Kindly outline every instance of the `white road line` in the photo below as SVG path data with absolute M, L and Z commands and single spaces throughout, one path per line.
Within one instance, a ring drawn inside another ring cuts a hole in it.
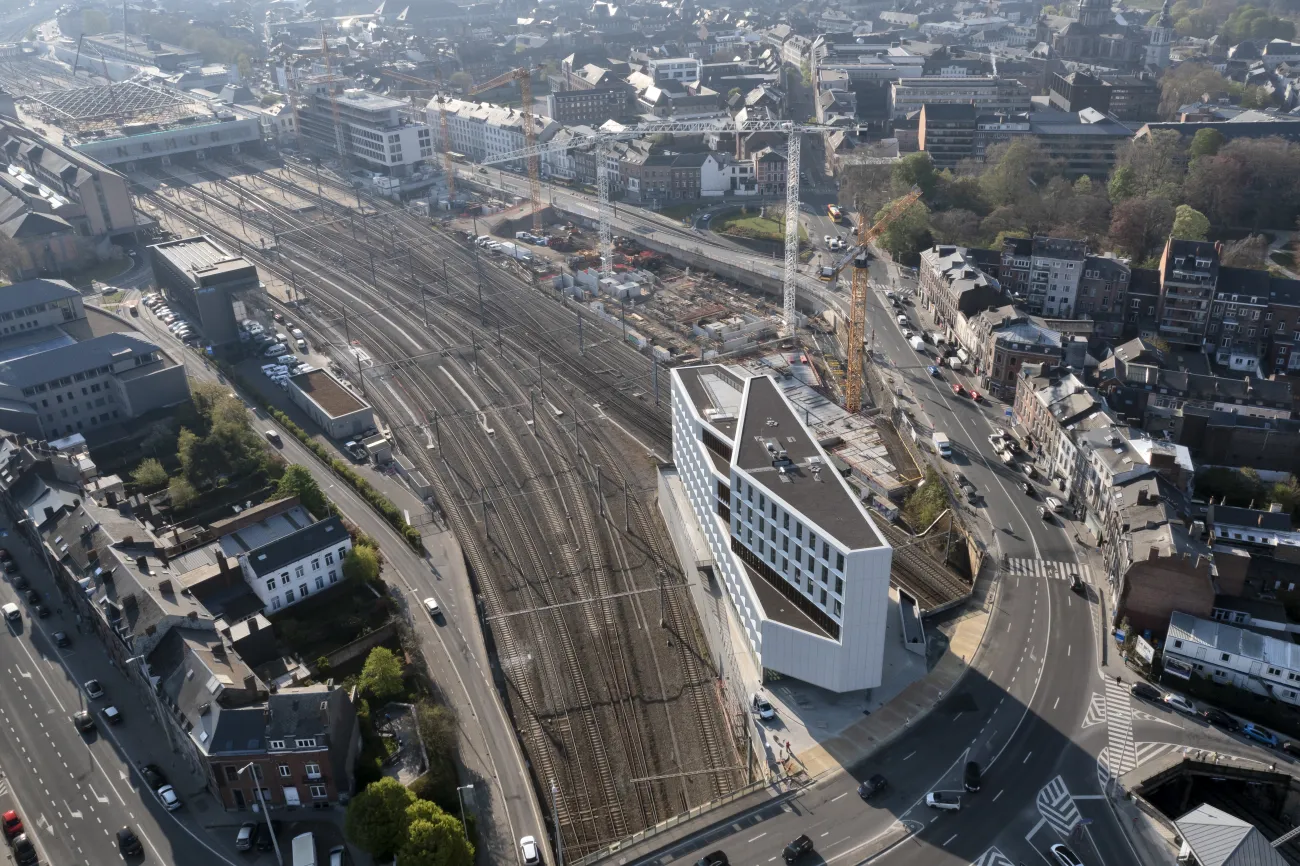
M 1022 764 L 1027 763 L 1027 762 L 1032 756 L 1033 752 L 1031 751 L 1030 751 L 1022 762 Z
M 844 792 L 831 799 L 829 802 L 835 802 L 844 797 L 847 796 L 848 792 Z
M 914 751 L 903 758 L 903 761 L 909 760 L 910 758 L 916 754 L 916 752 Z
M 766 836 L 767 832 L 766 831 L 748 840 L 747 839 L 747 843 L 752 843 Z
M 999 792 L 993 797 L 991 802 L 996 802 L 997 799 L 1001 796 L 1004 791 L 1003 790 L 999 790 Z
M 944 842 L 941 847 L 945 847 L 955 840 L 959 834 L 955 834 Z
M 1055 701 L 1053 705 L 1053 710 L 1055 710 L 1059 704 L 1060 697 L 1058 696 Z

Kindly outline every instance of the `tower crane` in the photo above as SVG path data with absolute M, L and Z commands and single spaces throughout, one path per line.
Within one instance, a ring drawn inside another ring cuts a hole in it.
M 817 124 L 800 124 L 779 120 L 759 120 L 742 122 L 706 119 L 693 121 L 659 121 L 612 129 L 603 129 L 593 134 L 563 142 L 534 145 L 484 160 L 482 164 L 496 164 L 528 159 L 535 202 L 540 196 L 540 185 L 534 173 L 536 161 L 543 154 L 561 152 L 577 148 L 594 148 L 597 153 L 598 211 L 603 271 L 607 277 L 612 269 L 612 232 L 610 217 L 608 170 L 609 147 L 614 141 L 634 139 L 661 133 L 691 134 L 736 132 L 738 137 L 743 132 L 783 132 L 789 136 L 790 142 L 787 154 L 785 249 L 783 284 L 783 325 L 788 334 L 795 331 L 796 315 L 800 181 L 799 161 L 801 135 L 839 131 L 841 127 Z M 897 159 L 888 157 L 870 157 L 858 161 L 862 164 L 892 164 Z M 535 232 L 541 232 L 535 222 Z M 473 92 L 489 87 L 484 85 Z
M 330 52 L 325 29 L 325 25 L 322 21 L 321 30 L 322 46 L 327 75 L 326 87 L 332 114 L 336 141 L 336 145 L 343 169 L 347 170 L 347 149 L 337 100 L 333 85 L 332 63 L 330 57 Z
M 847 360 L 844 385 L 845 407 L 851 414 L 861 410 L 862 392 L 864 342 L 867 300 L 870 288 L 869 282 L 870 246 L 889 226 L 921 198 L 921 190 L 914 187 L 908 194 L 896 200 L 874 225 L 865 231 L 860 230 L 857 248 L 837 267 L 837 273 L 850 259 L 853 263 L 846 343 Z M 865 214 L 859 217 L 859 225 L 866 225 Z
M 471 89 L 468 95 L 473 96 L 513 81 L 518 81 L 522 100 L 521 117 L 524 128 L 525 148 L 521 153 L 526 161 L 532 207 L 532 218 L 533 234 L 538 235 L 542 234 L 541 213 L 541 192 L 539 162 L 540 152 L 535 152 L 536 144 L 536 136 L 533 124 L 531 80 L 531 69 L 527 67 L 520 67 L 490 80 Z

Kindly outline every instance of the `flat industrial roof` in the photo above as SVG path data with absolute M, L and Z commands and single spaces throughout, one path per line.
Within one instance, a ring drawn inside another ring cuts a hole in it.
M 833 640 L 838 639 L 831 634 L 747 564 L 741 561 L 747 576 L 757 595 L 765 617 L 770 620 Z
M 327 413 L 330 417 L 335 418 L 350 414 L 366 408 L 365 404 L 347 390 L 325 371 L 314 370 L 291 377 L 291 381 Z
M 704 365 L 695 367 L 678 368 L 674 371 L 681 379 L 688 395 L 699 413 L 713 428 L 731 440 L 735 435 L 745 381 L 723 366 L 717 365 Z M 709 410 L 716 410 L 723 413 L 723 418 L 717 419 L 708 417 Z
M 747 380 L 744 400 L 733 460 L 737 468 L 744 470 L 777 497 L 805 516 L 848 550 L 882 547 L 883 540 L 869 520 L 862 506 L 847 487 L 824 452 L 796 416 L 775 381 L 770 376 L 758 376 Z M 769 443 L 778 450 L 785 451 L 789 462 L 782 473 L 769 449 Z

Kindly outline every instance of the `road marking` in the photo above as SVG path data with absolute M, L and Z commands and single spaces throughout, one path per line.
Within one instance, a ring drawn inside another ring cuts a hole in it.
M 960 717 L 960 716 L 964 714 L 964 711 L 960 711 L 956 714 L 955 714 L 952 720 L 955 723 Z
M 1055 710 L 1059 704 L 1060 697 L 1058 696 L 1055 701 L 1053 706 L 1053 710 Z
M 1032 756 L 1033 752 L 1031 751 L 1030 751 L 1022 762 L 1022 764 L 1027 763 L 1027 762 Z
M 1085 800 L 1102 800 L 1106 799 L 1105 795 L 1099 794 L 1088 794 L 1086 795 L 1074 795 L 1073 799 L 1076 801 Z
M 821 838 L 823 838 L 829 835 L 829 831 L 827 831 L 820 834 Z
M 1067 657 L 1070 657 L 1072 654 L 1072 645 L 1067 645 Z
M 835 802 L 844 797 L 847 796 L 848 792 L 844 792 L 831 799 L 829 802 Z
M 944 842 L 941 847 L 946 847 L 957 838 L 958 834 L 954 834 L 954 835 Z
M 1028 841 L 1032 840 L 1033 836 L 1039 831 L 1046 822 L 1046 820 L 1040 817 L 1039 821 L 1035 825 L 1024 838 Z
M 991 802 L 996 802 L 997 799 L 1002 795 L 1003 791 L 1004 790 L 999 790 L 999 792 L 993 797 Z
M 87 785 L 92 795 L 95 797 L 96 801 L 102 804 L 106 804 L 110 802 L 108 797 L 99 795 L 94 791 L 93 786 Z
M 917 753 L 914 751 L 903 758 L 903 761 L 907 761 Z
M 1046 784 L 1036 795 L 1036 806 L 1042 818 L 1061 836 L 1068 836 L 1083 819 L 1062 777 L 1058 775 Z
M 747 839 L 747 843 L 752 843 L 762 838 L 767 835 L 766 831 L 748 840 Z

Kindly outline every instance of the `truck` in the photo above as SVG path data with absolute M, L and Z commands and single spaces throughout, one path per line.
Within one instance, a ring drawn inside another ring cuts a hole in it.
M 946 434 L 936 431 L 932 435 L 932 443 L 935 449 L 936 453 L 945 458 L 951 457 L 951 448 L 950 441 Z
M 962 364 L 959 358 L 955 356 L 951 356 L 945 359 L 945 363 L 953 370 L 961 370 Z
M 292 866 L 317 866 L 315 841 L 314 836 L 310 831 L 294 837 L 291 842 Z
M 501 243 L 498 251 L 507 256 L 522 261 L 530 261 L 532 258 L 532 252 L 512 242 Z
M 920 336 L 913 336 L 909 338 L 909 345 L 916 351 L 921 352 L 925 352 L 925 342 Z

